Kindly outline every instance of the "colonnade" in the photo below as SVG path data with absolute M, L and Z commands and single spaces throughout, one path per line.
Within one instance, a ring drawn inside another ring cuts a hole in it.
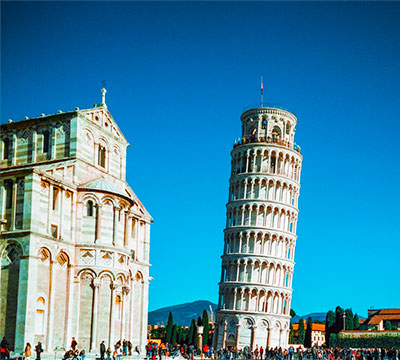
M 244 287 L 236 287 L 234 288 L 224 288 L 220 289 L 219 304 L 219 308 L 226 310 L 248 311 L 251 312 L 267 313 L 283 315 L 290 315 L 290 304 L 291 300 L 290 293 L 275 291 L 268 289 L 264 289 Z
M 258 176 L 256 177 L 247 177 L 244 179 L 237 179 L 235 176 L 235 181 L 231 180 L 231 184 L 229 190 L 229 201 L 249 199 L 273 201 L 296 207 L 298 206 L 298 201 L 299 193 L 298 186 L 292 184 L 285 181 L 276 180 L 271 178 Z
M 284 176 L 298 182 L 300 181 L 301 163 L 300 157 L 298 155 L 294 156 L 292 151 L 284 151 L 272 150 L 259 147 L 259 148 L 248 147 L 239 150 L 237 147 L 232 154 L 232 169 L 231 176 L 242 173 L 263 173 Z
M 229 254 L 252 254 L 276 257 L 293 261 L 294 257 L 296 241 L 294 237 L 288 236 L 283 237 L 281 234 L 271 234 L 268 232 L 262 231 L 258 232 L 234 231 L 230 230 L 225 233 L 225 240 L 224 255 Z
M 276 206 L 270 205 L 266 205 L 263 203 L 247 203 L 243 204 L 231 203 L 227 205 L 227 221 L 226 228 L 235 227 L 253 226 L 279 230 L 295 234 L 296 233 L 297 217 L 297 210 L 289 209 L 282 205 Z
M 237 260 L 233 261 L 229 261 L 223 262 L 221 276 L 221 282 L 242 282 L 252 284 L 259 284 L 280 287 L 284 287 L 290 289 L 292 285 L 293 267 L 279 262 L 276 262 L 244 260 Z

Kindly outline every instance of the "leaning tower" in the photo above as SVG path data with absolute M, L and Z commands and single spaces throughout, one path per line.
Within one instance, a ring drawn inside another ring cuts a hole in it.
M 235 346 L 242 349 L 246 346 L 252 349 L 281 347 L 287 349 L 290 323 L 290 315 L 296 234 L 302 157 L 299 146 L 294 142 L 295 128 L 297 120 L 292 113 L 274 106 L 249 109 L 242 114 L 242 137 L 235 142 L 231 154 L 232 160 L 226 228 L 224 232 L 224 246 L 214 342 L 217 348 Z

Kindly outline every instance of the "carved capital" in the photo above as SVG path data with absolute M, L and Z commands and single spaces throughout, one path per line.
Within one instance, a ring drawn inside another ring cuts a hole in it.
M 96 279 L 93 279 L 92 283 L 92 287 L 95 288 L 99 288 L 101 283 L 99 278 L 94 278 Z
M 128 285 L 124 285 L 123 284 L 122 289 L 123 294 L 128 295 L 130 291 L 130 287 Z

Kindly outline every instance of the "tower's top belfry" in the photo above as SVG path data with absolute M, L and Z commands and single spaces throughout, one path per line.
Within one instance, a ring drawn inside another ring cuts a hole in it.
M 256 108 L 245 111 L 241 116 L 242 128 L 242 142 L 266 142 L 270 143 L 274 140 L 276 144 L 282 143 L 283 146 L 294 145 L 295 127 L 297 123 L 297 119 L 295 115 L 288 111 L 274 107 L 264 107 L 262 108 Z

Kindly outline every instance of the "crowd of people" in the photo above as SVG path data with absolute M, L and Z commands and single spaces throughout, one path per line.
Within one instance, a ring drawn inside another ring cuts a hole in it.
M 140 350 L 137 345 L 133 351 L 133 346 L 131 342 L 124 339 L 123 341 L 119 341 L 112 347 L 106 347 L 104 340 L 101 342 L 99 350 L 101 360 L 120 360 L 122 356 L 127 356 L 140 355 Z M 86 353 L 84 349 L 79 348 L 77 340 L 73 336 L 69 349 L 64 354 L 62 358 L 64 360 L 85 360 L 86 357 Z M 24 349 L 22 356 L 18 356 L 18 360 L 22 358 L 25 360 L 31 360 L 31 358 L 34 354 L 36 360 L 41 360 L 41 355 L 43 351 L 42 343 L 39 341 L 37 345 L 32 349 L 31 343 L 27 343 Z M 11 352 L 9 344 L 5 337 L 4 337 L 0 345 L 0 360 L 10 360 L 11 356 Z
M 248 346 L 242 349 L 238 349 L 234 347 L 214 350 L 211 346 L 204 345 L 201 351 L 194 346 L 181 345 L 159 344 L 155 342 L 150 342 L 146 348 L 146 357 L 150 360 L 162 360 L 167 357 L 172 358 L 181 356 L 187 359 L 193 359 L 197 357 L 214 359 L 235 360 L 243 359 L 248 360 L 400 360 L 400 349 L 391 348 L 385 349 L 346 349 L 336 348 L 314 347 L 307 349 L 300 347 L 295 348 L 291 346 L 287 349 L 277 348 L 265 348 L 256 346 L 252 351 Z
M 247 347 L 240 349 L 233 347 L 215 350 L 212 346 L 204 345 L 201 350 L 193 345 L 175 345 L 153 342 L 149 342 L 146 348 L 146 358 L 149 360 L 162 360 L 168 358 L 182 357 L 186 359 L 193 359 L 197 357 L 213 359 L 236 360 L 240 359 L 251 360 L 400 360 L 400 348 L 374 349 L 348 349 L 317 347 L 306 349 L 298 346 L 295 350 L 292 346 L 288 349 L 276 348 L 270 349 L 256 346 L 254 350 Z M 122 357 L 137 357 L 141 355 L 139 346 L 136 346 L 134 350 L 132 343 L 124 339 L 117 342 L 112 348 L 106 346 L 103 340 L 100 345 L 100 360 L 121 360 Z M 84 349 L 79 349 L 76 338 L 72 338 L 70 347 L 63 356 L 63 360 L 85 360 L 86 354 Z M 24 360 L 30 360 L 34 354 L 36 360 L 41 360 L 41 354 L 44 350 L 40 341 L 33 349 L 29 342 L 26 344 L 23 355 Z M 10 346 L 5 337 L 4 337 L 0 345 L 0 360 L 10 360 L 11 356 Z

